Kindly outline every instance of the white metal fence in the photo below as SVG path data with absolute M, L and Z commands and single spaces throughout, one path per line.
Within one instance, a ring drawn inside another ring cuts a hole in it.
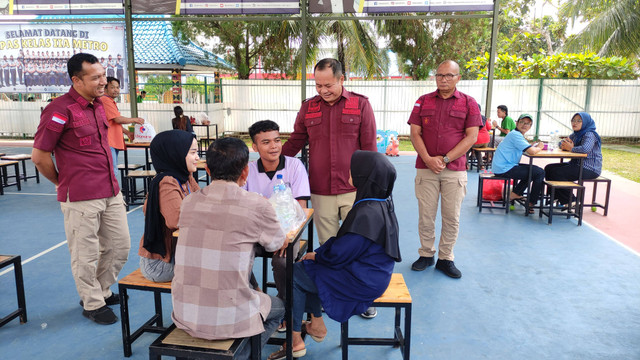
M 575 112 L 588 111 L 592 116 L 602 137 L 640 138 L 640 81 L 588 80 L 566 80 L 547 79 L 543 80 L 496 80 L 494 84 L 491 117 L 497 119 L 495 109 L 499 104 L 508 105 L 510 115 L 515 119 L 520 113 L 530 113 L 539 123 L 539 134 L 544 135 L 553 130 L 560 130 L 561 135 L 570 133 L 570 118 Z M 189 103 L 181 104 L 186 114 L 194 116 L 200 112 L 205 112 L 213 122 L 219 124 L 219 132 L 245 132 L 252 123 L 259 120 L 270 119 L 280 124 L 282 133 L 291 132 L 295 118 L 301 102 L 301 89 L 299 80 L 224 80 L 222 86 L 222 104 Z M 368 96 L 373 108 L 379 129 L 394 130 L 403 135 L 408 135 L 409 127 L 406 123 L 414 103 L 420 95 L 435 90 L 436 86 L 434 81 L 347 81 L 344 86 L 349 90 Z M 35 133 L 39 119 L 40 107 L 46 106 L 47 102 L 22 102 L 0 101 L 0 135 L 31 136 Z M 139 104 L 139 115 L 147 120 L 159 131 L 170 129 L 174 104 L 146 103 Z M 485 105 L 487 80 L 472 81 L 466 80 L 458 83 L 458 89 L 474 97 L 481 105 Z M 306 95 L 310 97 L 316 94 L 313 80 L 307 82 Z M 124 116 L 129 116 L 129 104 L 123 103 L 118 105 Z M 535 125 L 530 135 L 535 132 Z

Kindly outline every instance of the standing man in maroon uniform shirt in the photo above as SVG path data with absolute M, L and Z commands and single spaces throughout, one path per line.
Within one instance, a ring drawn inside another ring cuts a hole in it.
M 412 264 L 412 270 L 421 271 L 434 264 L 435 246 L 435 222 L 439 199 L 441 203 L 442 230 L 438 248 L 438 260 L 435 268 L 453 278 L 461 278 L 461 273 L 454 264 L 453 248 L 457 239 L 461 204 L 466 193 L 467 178 L 465 153 L 476 142 L 479 128 L 482 124 L 481 116 L 475 99 L 457 90 L 456 85 L 461 78 L 459 64 L 448 59 L 438 66 L 436 76 L 437 90 L 420 97 L 415 104 L 409 119 L 411 141 L 417 153 L 416 166 L 415 192 L 419 205 L 419 233 L 421 244 L 419 251 L 419 259 Z
M 79 53 L 69 59 L 67 65 L 69 75 L 73 84 L 68 93 L 53 100 L 44 110 L 35 136 L 32 159 L 40 172 L 56 186 L 57 195 L 64 217 L 65 230 L 71 257 L 71 266 L 84 316 L 99 324 L 114 324 L 118 318 L 108 306 L 118 304 L 119 296 L 110 290 L 127 259 L 130 247 L 130 239 L 124 203 L 113 168 L 113 161 L 107 137 L 108 124 L 103 105 L 99 97 L 103 95 L 106 83 L 105 70 L 96 57 L 86 53 Z M 51 157 L 51 152 L 55 154 L 56 164 Z

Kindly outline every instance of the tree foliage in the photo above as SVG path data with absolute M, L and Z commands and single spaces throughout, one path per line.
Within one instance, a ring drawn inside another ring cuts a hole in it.
M 490 38 L 490 27 L 487 19 L 473 19 L 419 20 L 413 19 L 411 20 L 381 20 L 376 22 L 376 26 L 380 35 L 387 40 L 389 49 L 398 54 L 398 63 L 401 72 L 409 75 L 415 80 L 427 78 L 443 60 L 453 60 L 463 65 L 469 57 L 477 56 L 489 50 L 490 42 L 485 40 Z
M 148 95 L 156 95 L 161 100 L 165 92 L 172 89 L 172 83 L 170 75 L 149 75 L 144 81 L 144 89 Z
M 549 56 L 537 54 L 527 59 L 523 59 L 519 56 L 507 54 L 497 55 L 494 70 L 494 79 L 501 79 L 574 78 L 611 79 L 635 79 L 639 75 L 635 69 L 634 63 L 624 58 L 615 56 L 606 58 L 598 56 L 594 53 L 578 54 L 569 54 L 562 53 Z M 489 60 L 489 53 L 485 54 L 468 62 L 465 66 L 469 75 L 481 79 L 487 79 L 487 67 Z
M 560 12 L 561 16 L 569 18 L 574 22 L 578 17 L 582 17 L 590 22 L 580 33 L 569 38 L 566 43 L 564 49 L 568 51 L 581 51 L 585 50 L 597 52 L 601 56 L 615 55 L 628 57 L 640 55 L 640 1 L 636 0 L 565 0 L 562 4 Z

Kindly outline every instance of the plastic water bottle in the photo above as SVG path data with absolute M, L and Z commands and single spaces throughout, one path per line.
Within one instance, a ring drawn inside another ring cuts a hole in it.
M 276 185 L 274 185 L 273 193 L 269 200 L 276 212 L 282 229 L 287 232 L 292 228 L 296 220 L 296 214 L 295 209 L 293 206 L 293 201 L 294 201 L 291 189 L 288 183 L 285 183 L 281 174 L 277 174 L 277 178 Z
M 555 151 L 557 147 L 558 141 L 558 131 L 556 130 L 552 130 L 550 134 L 550 139 L 548 145 L 548 151 Z

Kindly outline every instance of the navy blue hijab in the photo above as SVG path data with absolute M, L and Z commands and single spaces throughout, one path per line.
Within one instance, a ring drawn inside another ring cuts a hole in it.
M 188 181 L 190 175 L 186 163 L 186 157 L 191 147 L 194 138 L 193 134 L 180 130 L 170 130 L 159 133 L 155 136 L 150 145 L 150 153 L 153 164 L 157 174 L 151 182 L 147 199 L 143 247 L 147 250 L 152 253 L 158 254 L 164 257 L 166 254 L 163 229 L 165 224 L 165 220 L 160 211 L 159 202 L 159 184 L 165 176 L 171 176 L 178 180 L 181 185 Z
M 582 120 L 582 126 L 580 130 L 573 133 L 574 137 L 573 141 L 575 145 L 580 145 L 582 141 L 583 136 L 588 132 L 592 132 L 595 136 L 597 140 L 598 145 L 601 145 L 601 141 L 600 137 L 597 133 L 595 123 L 589 114 L 585 112 L 579 112 L 574 114 L 572 118 L 576 115 L 580 116 Z

